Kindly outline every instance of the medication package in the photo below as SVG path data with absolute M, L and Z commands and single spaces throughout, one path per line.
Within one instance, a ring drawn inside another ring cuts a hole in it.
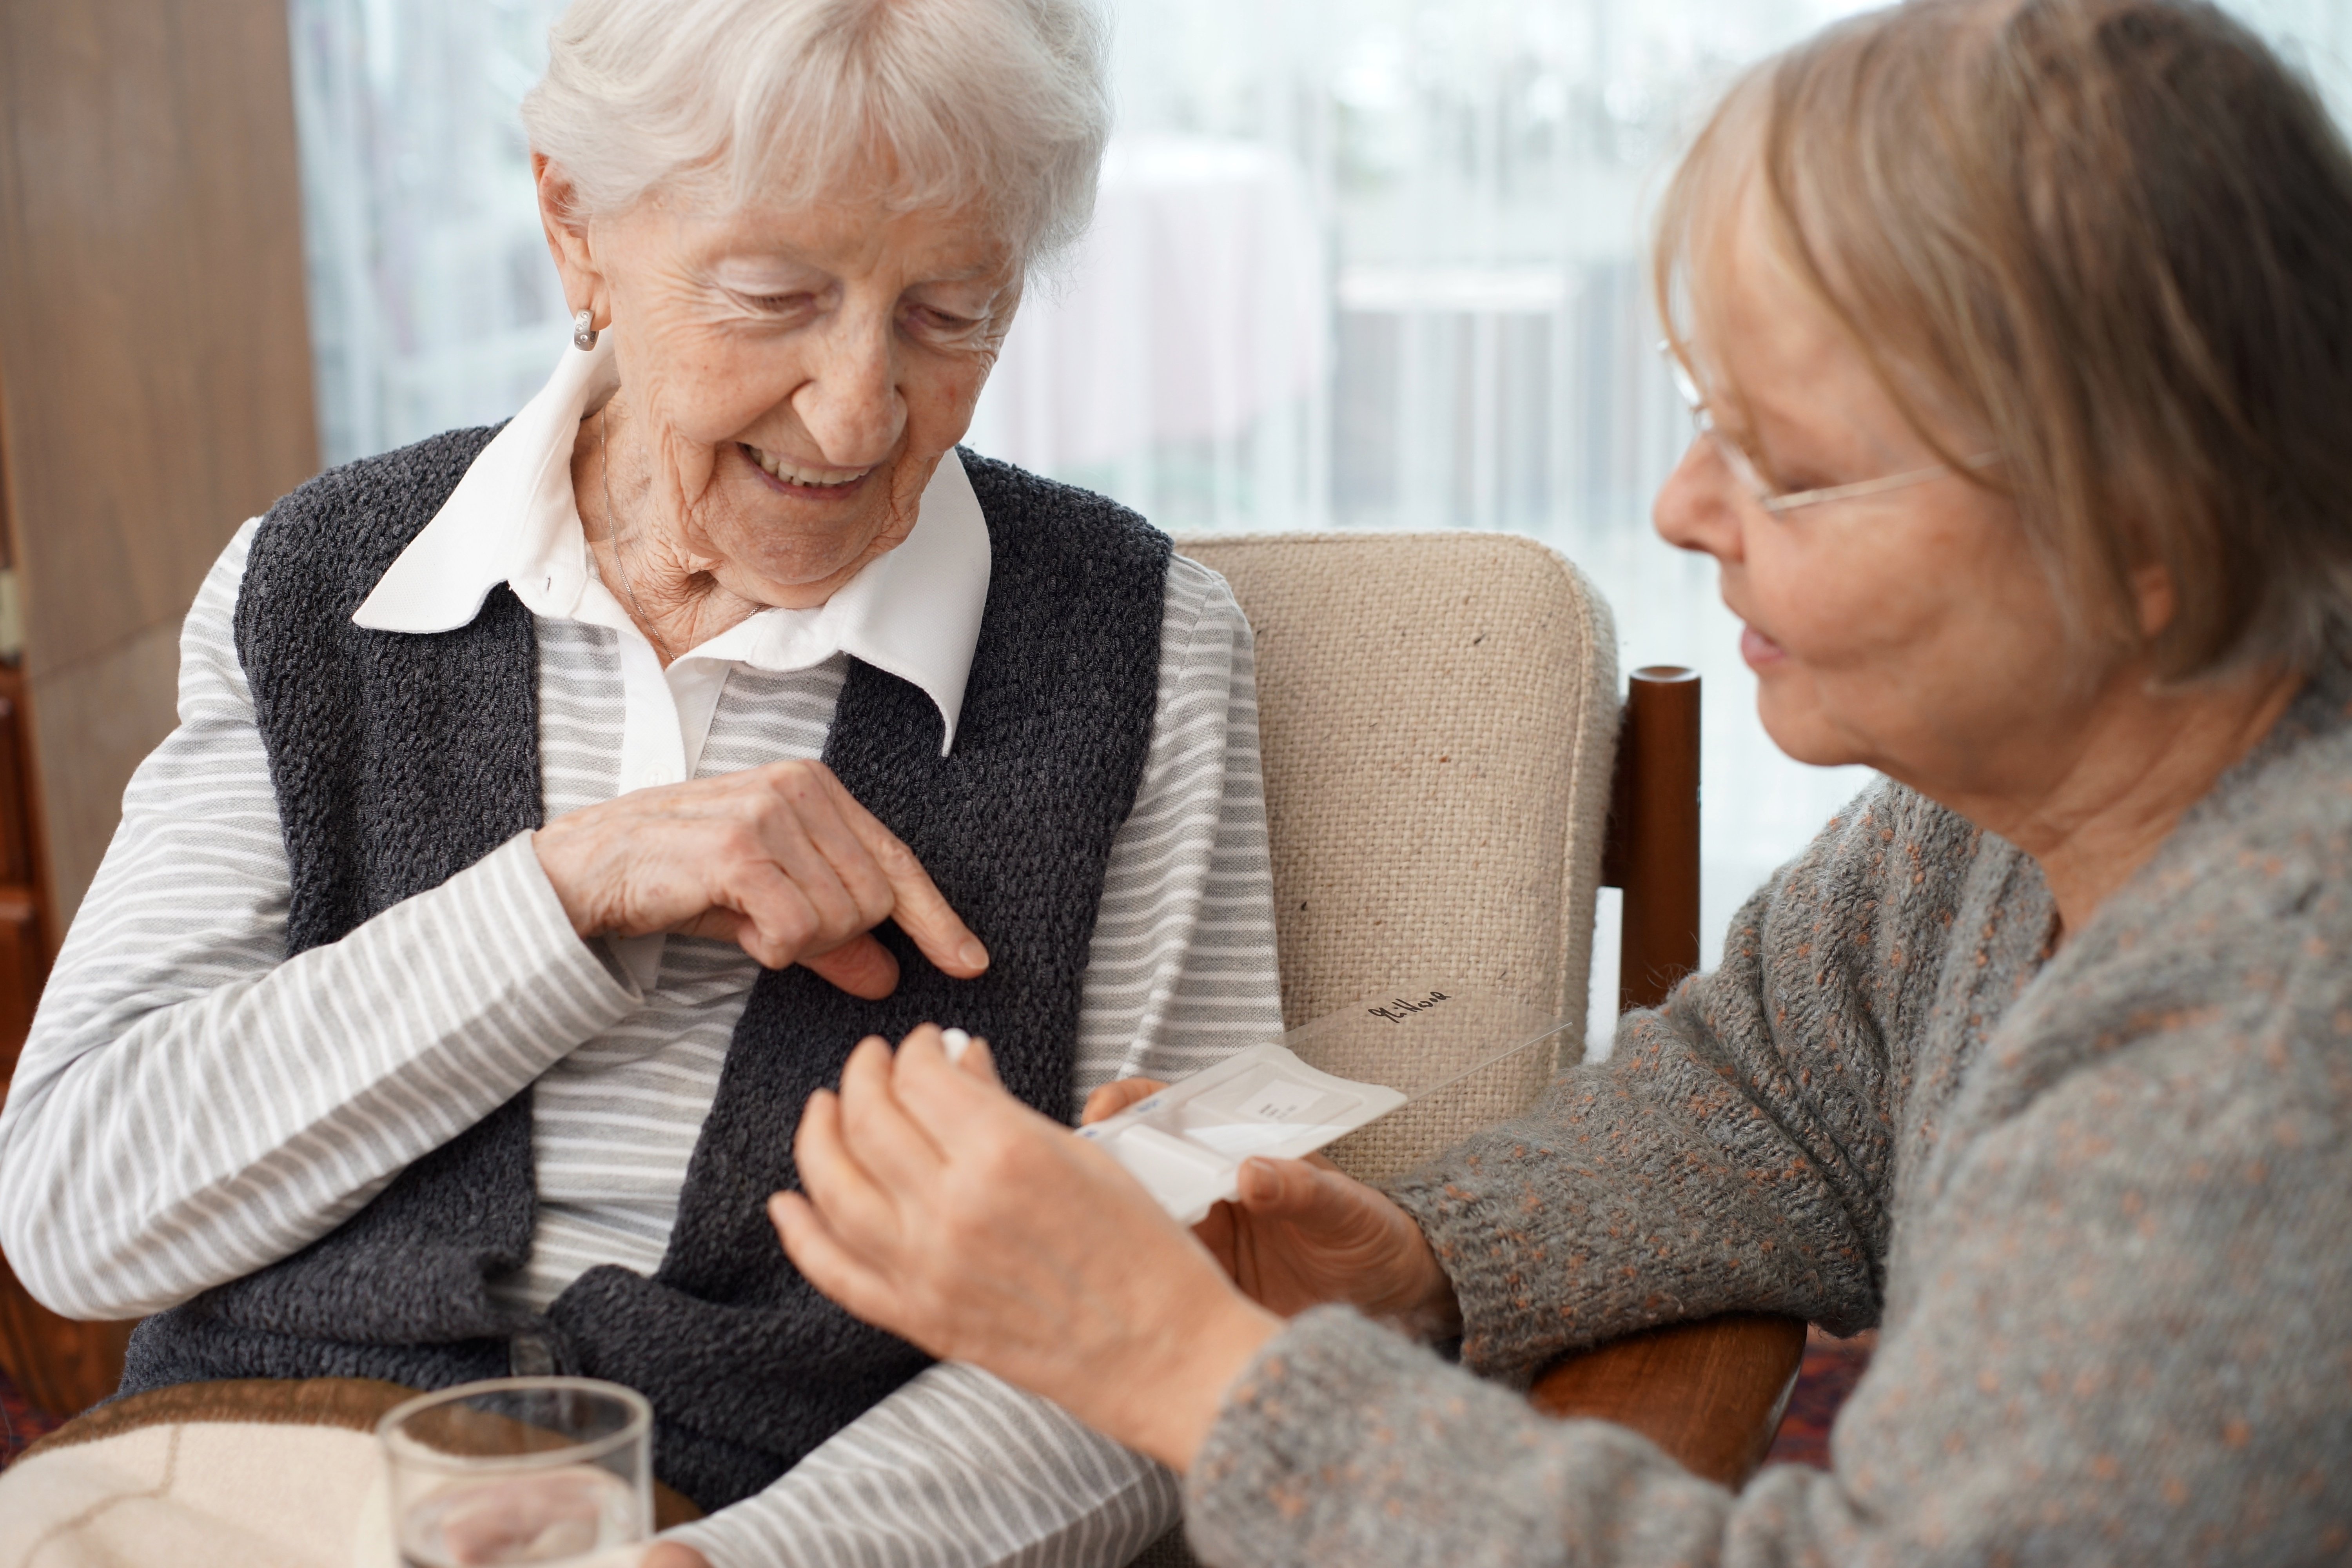
M 1553 1047 L 1565 1026 L 1498 992 L 1457 985 L 1416 985 L 1378 994 L 1289 1032 L 1282 1042 L 1248 1048 L 1167 1087 L 1117 1115 L 1078 1130 L 1119 1162 L 1181 1224 L 1195 1225 L 1219 1202 L 1234 1197 L 1241 1164 L 1251 1157 L 1296 1158 L 1310 1153 L 1409 1104 L 1423 1100 L 1521 1052 Z

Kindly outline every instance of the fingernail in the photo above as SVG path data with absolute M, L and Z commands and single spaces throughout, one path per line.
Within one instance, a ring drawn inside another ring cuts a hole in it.
M 967 940 L 959 950 L 959 958 L 965 966 L 971 968 L 984 968 L 989 961 L 989 955 L 984 946 L 975 938 Z

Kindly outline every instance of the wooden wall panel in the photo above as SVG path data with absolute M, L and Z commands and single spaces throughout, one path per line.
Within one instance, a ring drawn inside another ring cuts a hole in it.
M 23 705 L 22 670 L 0 665 L 0 1092 L 4 1092 L 28 1030 L 54 943 L 43 909 L 41 857 L 33 839 L 32 785 Z M 59 1316 L 34 1300 L 0 1258 L 0 1369 L 41 1410 L 69 1415 L 104 1397 L 118 1383 L 130 1324 L 78 1322 Z
M 46 915 L 40 892 L 47 880 L 33 833 L 37 819 L 31 809 L 33 787 L 23 706 L 24 684 L 21 671 L 0 665 L 0 1095 L 5 1092 L 47 975 L 56 939 Z
M 236 526 L 315 470 L 316 459 L 285 0 L 0 0 L 0 443 L 5 443 L 15 561 L 22 576 L 30 700 L 59 916 L 68 916 L 102 852 L 128 772 L 170 725 L 172 660 L 156 653 L 157 633 L 177 625 L 205 570 Z
M 34 775 L 46 807 L 54 897 L 68 920 L 78 904 L 119 821 L 121 795 L 129 774 L 175 723 L 178 638 L 184 608 L 167 620 L 135 633 L 127 642 L 32 678 L 34 715 L 37 725 Z
M 0 665 L 0 1087 L 13 1066 L 52 952 L 115 827 L 123 783 L 173 721 L 177 629 L 202 575 L 238 523 L 308 477 L 317 467 L 285 0 L 0 0 L 0 563 L 16 569 L 25 619 L 22 668 Z M 40 1405 L 63 1415 L 103 1396 L 118 1380 L 128 1323 L 74 1323 L 39 1307 L 0 1262 L 0 1366 Z

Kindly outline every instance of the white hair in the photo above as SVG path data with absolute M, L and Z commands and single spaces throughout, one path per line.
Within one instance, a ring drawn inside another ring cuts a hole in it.
M 576 0 L 551 30 L 549 69 L 521 105 L 530 144 L 568 175 L 581 216 L 623 210 L 652 194 L 678 187 L 732 210 L 753 204 L 803 205 L 882 184 L 894 209 L 977 205 L 991 215 L 1025 266 L 1045 259 L 1080 236 L 1089 220 L 1110 114 L 1104 79 L 1105 30 L 1087 0 Z

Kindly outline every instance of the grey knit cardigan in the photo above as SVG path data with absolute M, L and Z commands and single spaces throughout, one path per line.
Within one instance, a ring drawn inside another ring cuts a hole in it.
M 941 721 L 929 696 L 898 677 L 854 660 L 824 753 L 848 790 L 903 838 L 992 952 L 986 975 L 950 981 L 889 924 L 877 931 L 902 968 L 893 996 L 865 1003 L 798 967 L 761 973 L 744 1008 L 689 1164 L 667 1253 L 652 1279 L 611 1265 L 588 1270 L 538 1316 L 501 1306 L 488 1283 L 527 1255 L 535 1206 L 529 1090 L 413 1166 L 360 1213 L 298 1254 L 146 1321 L 133 1338 L 123 1389 L 228 1377 L 373 1376 L 427 1388 L 517 1370 L 576 1372 L 631 1384 L 654 1404 L 656 1473 L 709 1510 L 754 1492 L 927 1363 L 915 1348 L 856 1321 L 817 1293 L 786 1261 L 763 1215 L 769 1194 L 797 1184 L 789 1144 L 803 1102 L 866 1034 L 898 1037 L 921 1021 L 954 1022 L 989 1037 L 1008 1089 L 1050 1116 L 1067 1107 L 1083 977 L 1111 845 L 1140 784 L 1156 705 L 1167 539 L 1114 503 L 965 453 L 992 544 L 990 585 L 951 754 L 940 755 Z M 467 626 L 432 637 L 365 631 L 351 615 L 446 497 L 492 432 L 453 432 L 322 476 L 276 506 L 255 537 L 236 618 L 237 644 L 268 753 L 290 865 L 289 954 L 334 940 L 390 906 L 441 882 L 542 819 L 533 617 L 503 585 Z
M 1738 1496 L 1695 1478 L 1621 1427 L 1542 1420 L 1518 1397 L 1339 1309 L 1297 1319 L 1244 1374 L 1188 1479 L 1190 1535 L 1210 1563 L 1265 1568 L 1294 1564 L 2279 1564 L 2352 1562 L 2352 676 L 2339 661 L 2315 678 L 2270 736 L 2190 811 L 2151 861 L 2044 962 L 2054 906 L 2031 858 L 1901 786 L 1867 793 L 1739 913 L 1718 968 L 1622 1025 L 1612 1059 L 1565 1073 L 1535 1113 L 1477 1136 L 1395 1188 L 1431 1239 L 1464 1304 L 1466 1366 L 1507 1383 L 1562 1352 L 1646 1325 L 1743 1308 L 1799 1314 L 1843 1333 L 1878 1324 L 1877 1355 L 1832 1430 L 1833 1471 L 1769 1469 Z

